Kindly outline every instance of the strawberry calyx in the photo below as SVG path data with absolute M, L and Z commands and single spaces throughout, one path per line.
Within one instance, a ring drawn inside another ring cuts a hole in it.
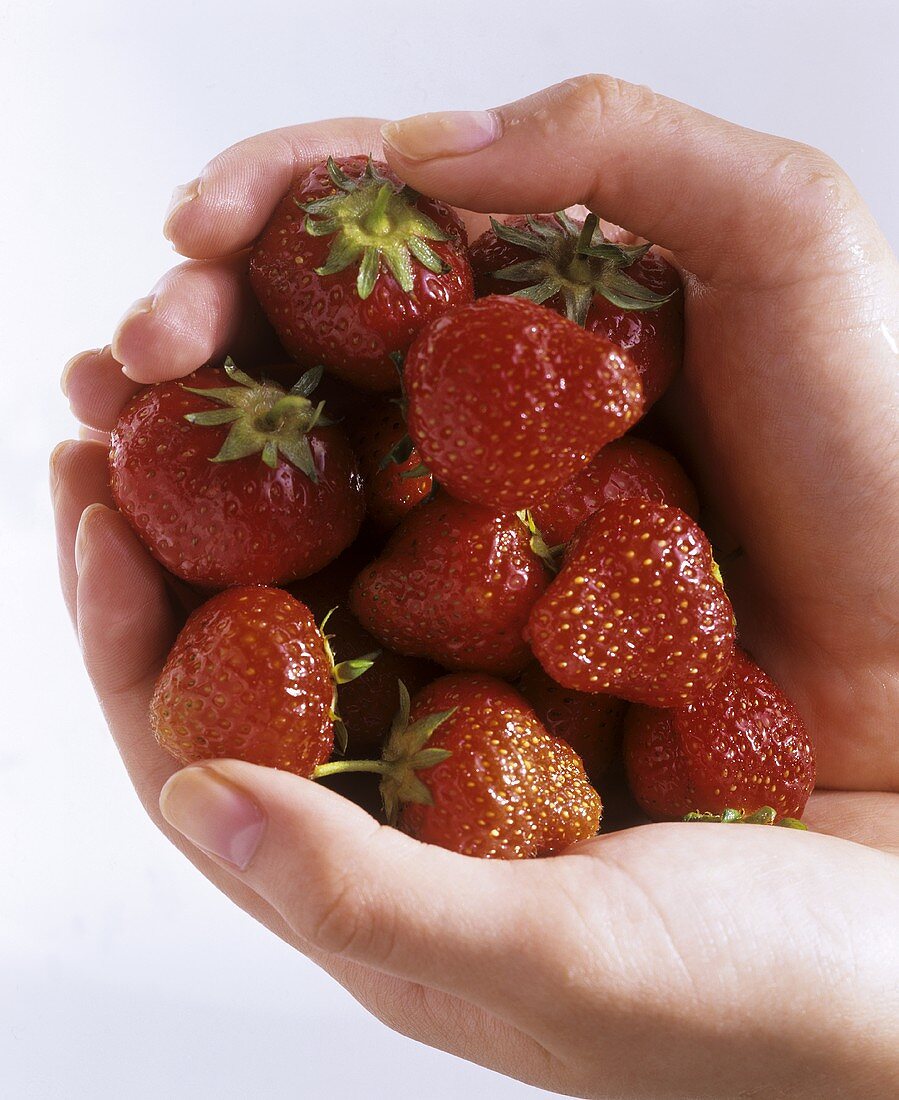
M 217 403 L 223 407 L 184 414 L 187 421 L 198 426 L 215 426 L 231 423 L 231 428 L 220 450 L 210 461 L 222 463 L 261 453 L 262 461 L 273 470 L 281 457 L 285 458 L 305 474 L 314 483 L 318 483 L 318 475 L 307 435 L 312 429 L 334 423 L 323 415 L 324 402 L 314 404 L 309 398 L 321 379 L 323 367 L 315 367 L 305 373 L 289 391 L 271 381 L 257 381 L 238 369 L 229 356 L 224 362 L 224 370 L 236 386 L 208 389 L 183 386 L 185 390 Z
M 513 295 L 541 304 L 558 295 L 562 296 L 568 318 L 583 327 L 595 294 L 599 294 L 618 307 L 632 312 L 657 309 L 671 298 L 675 292 L 661 295 L 642 285 L 628 275 L 625 270 L 642 258 L 652 246 L 648 244 L 631 246 L 608 242 L 599 227 L 596 215 L 590 213 L 581 227 L 562 210 L 553 215 L 555 226 L 528 215 L 526 228 L 506 225 L 491 218 L 492 231 L 501 240 L 534 253 L 534 257 L 489 273 L 493 278 L 526 284 Z
M 380 776 L 380 789 L 385 811 L 390 824 L 395 826 L 402 803 L 411 802 L 427 805 L 434 804 L 430 790 L 417 773 L 444 761 L 453 754 L 450 750 L 426 746 L 428 741 L 438 727 L 452 715 L 456 708 L 428 715 L 410 723 L 411 703 L 409 693 L 402 681 L 398 681 L 400 704 L 380 760 L 336 761 L 316 766 L 312 779 L 349 772 L 371 772 Z
M 347 176 L 329 156 L 327 163 L 327 173 L 337 192 L 307 203 L 294 200 L 306 215 L 305 230 L 311 236 L 334 236 L 325 264 L 315 270 L 320 277 L 335 274 L 359 263 L 356 287 L 360 299 L 368 299 L 380 275 L 382 258 L 404 293 L 412 293 L 414 283 L 414 260 L 435 274 L 446 274 L 450 267 L 430 246 L 429 241 L 446 241 L 447 237 L 435 222 L 414 205 L 419 194 L 408 186 L 395 184 L 376 169 L 370 156 L 363 176 L 354 179 Z
M 564 550 L 564 543 L 551 547 L 547 544 L 530 510 L 525 509 L 516 512 L 517 517 L 525 527 L 530 536 L 529 544 L 532 551 L 542 560 L 552 573 L 557 573 L 561 565 L 561 561 Z
M 369 670 L 383 651 L 377 650 L 349 660 L 337 662 L 331 645 L 334 635 L 326 633 L 327 622 L 338 608 L 334 607 L 327 612 L 318 627 L 323 643 L 334 687 L 330 711 L 330 717 L 334 726 L 335 742 L 340 753 L 345 752 L 348 744 L 348 731 L 339 712 L 338 703 L 338 690 L 341 685 L 352 682 Z
M 691 812 L 684 817 L 682 821 L 689 822 L 738 823 L 746 824 L 773 825 L 807 831 L 808 827 L 798 819 L 784 816 L 777 821 L 775 809 L 769 806 L 764 806 L 751 813 L 739 809 L 727 808 L 720 814 L 697 812 Z

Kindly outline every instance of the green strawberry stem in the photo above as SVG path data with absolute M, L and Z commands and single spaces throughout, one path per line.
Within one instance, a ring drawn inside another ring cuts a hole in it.
M 436 729 L 453 714 L 455 709 L 428 715 L 411 723 L 410 718 L 411 703 L 408 691 L 402 681 L 398 681 L 400 705 L 387 740 L 381 760 L 333 761 L 316 767 L 311 778 L 318 779 L 330 775 L 357 772 L 375 773 L 381 776 L 380 790 L 385 810 L 391 824 L 395 825 L 401 804 L 409 801 L 431 806 L 433 800 L 429 789 L 416 773 L 434 766 L 449 758 L 453 754 L 448 749 L 427 747 L 427 742 Z
M 796 818 L 784 817 L 776 820 L 776 810 L 769 806 L 764 806 L 747 815 L 746 811 L 733 808 L 726 808 L 721 814 L 707 813 L 695 811 L 688 814 L 683 818 L 683 822 L 696 822 L 773 825 L 807 831 L 807 826 Z
M 384 183 L 379 189 L 374 203 L 369 214 L 365 218 L 365 225 L 370 231 L 379 235 L 387 235 L 391 230 L 391 224 L 387 212 L 391 196 L 394 192 L 392 186 L 388 183 Z

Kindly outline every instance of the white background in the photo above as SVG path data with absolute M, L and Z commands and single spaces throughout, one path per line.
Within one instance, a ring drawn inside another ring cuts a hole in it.
M 898 243 L 899 6 L 883 2 L 660 0 L 570 0 L 565 4 L 468 0 L 423 3 L 279 0 L 72 3 L 0 3 L 0 408 L 0 676 L 0 1096 L 9 1097 L 146 1098 L 335 1097 L 521 1098 L 538 1092 L 397 1037 L 368 1016 L 337 986 L 219 896 L 144 820 L 107 736 L 57 592 L 46 485 L 46 459 L 53 442 L 75 432 L 56 380 L 72 352 L 106 343 L 118 316 L 174 259 L 159 230 L 171 187 L 194 176 L 214 153 L 248 134 L 293 122 L 353 113 L 393 117 L 425 110 L 491 106 L 572 74 L 600 70 L 641 82 L 741 123 L 802 139 L 827 149 L 851 172 L 893 242 Z

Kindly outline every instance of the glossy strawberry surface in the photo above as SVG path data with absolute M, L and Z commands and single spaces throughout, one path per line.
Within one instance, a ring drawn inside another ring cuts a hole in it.
M 639 706 L 632 707 L 626 719 L 625 758 L 630 787 L 639 804 L 656 820 L 677 820 L 692 812 L 722 814 L 728 808 L 752 813 L 767 805 L 775 809 L 779 817 L 800 817 L 815 782 L 815 749 L 796 709 L 780 688 L 743 651 L 737 650 L 724 677 L 694 702 L 681 708 L 661 710 Z
M 643 388 L 645 409 L 650 408 L 666 389 L 682 364 L 684 340 L 683 294 L 680 274 L 657 250 L 652 249 L 624 270 L 631 279 L 659 295 L 673 294 L 671 299 L 653 310 L 628 310 L 608 300 L 600 292 L 594 293 L 585 321 L 585 328 L 626 351 L 639 372 Z M 471 245 L 470 253 L 477 297 L 493 294 L 512 294 L 522 289 L 522 284 L 493 277 L 492 273 L 522 262 L 534 255 L 523 247 L 498 239 L 493 229 L 489 229 Z M 564 315 L 566 301 L 558 294 L 543 303 Z M 529 232 L 528 219 L 523 215 L 509 219 L 508 224 L 524 232 Z M 554 214 L 535 215 L 533 220 L 546 226 L 556 226 Z
M 501 511 L 523 508 L 550 495 L 586 465 L 601 447 L 624 433 L 640 416 L 643 399 L 635 366 L 613 346 L 545 308 L 515 297 L 491 296 L 465 306 L 427 326 L 411 348 L 405 366 L 409 433 L 434 476 L 454 497 Z
M 552 678 L 567 687 L 588 692 L 604 692 L 653 706 L 668 707 L 696 700 L 721 679 L 732 657 L 735 635 L 732 609 L 716 570 L 710 546 L 697 524 L 681 510 L 645 500 L 628 499 L 604 505 L 579 528 L 561 571 L 532 611 L 527 632 L 535 655 Z
M 393 461 L 391 454 L 401 441 L 408 438 L 406 424 L 401 407 L 394 399 L 383 398 L 372 401 L 347 421 L 346 428 L 358 460 L 365 488 L 367 514 L 374 523 L 385 529 L 393 529 L 406 514 L 432 494 L 433 477 L 429 470 L 418 476 L 409 476 L 422 467 L 421 455 L 410 441 L 399 457 L 402 461 Z
M 351 608 L 365 627 L 384 644 L 400 653 L 426 657 L 452 670 L 472 669 L 512 677 L 522 670 L 531 656 L 522 635 L 533 604 L 546 588 L 550 574 L 530 546 L 530 535 L 516 514 L 498 513 L 453 499 L 442 492 L 407 515 L 392 536 L 380 557 L 361 572 L 351 589 Z
M 205 425 L 190 423 L 185 416 L 216 410 L 216 403 L 185 388 L 215 389 L 232 385 L 219 368 L 203 367 L 181 382 L 166 382 L 143 390 L 125 407 L 112 434 L 109 463 L 111 491 L 116 503 L 156 558 L 177 577 L 210 588 L 247 584 L 282 583 L 314 572 L 334 558 L 356 537 L 364 515 L 364 495 L 356 460 L 341 427 L 315 427 L 307 436 L 318 478 L 317 483 L 282 456 L 272 469 L 258 453 L 226 462 L 214 461 L 229 434 L 229 424 Z
M 511 686 L 487 676 L 457 674 L 438 679 L 413 698 L 411 716 L 413 722 L 437 712 L 453 711 L 430 736 L 426 747 L 448 749 L 451 754 L 446 760 L 416 773 L 430 793 L 432 805 L 405 802 L 400 812 L 399 827 L 421 840 L 468 855 L 486 858 L 521 858 L 551 854 L 597 834 L 602 810 L 600 798 L 588 780 L 579 756 L 567 745 L 548 734 L 527 702 Z
M 610 695 L 579 692 L 562 686 L 552 679 L 535 661 L 526 668 L 516 683 L 516 687 L 531 705 L 546 730 L 555 737 L 568 743 L 581 757 L 591 782 L 596 784 L 607 771 L 619 743 L 627 703 Z
M 178 637 L 156 685 L 150 712 L 151 725 L 159 743 L 183 764 L 214 758 L 234 758 L 282 769 L 310 777 L 315 766 L 327 760 L 333 748 L 331 709 L 333 689 L 329 659 L 310 610 L 280 588 L 236 587 L 216 595 L 191 615 Z
M 698 512 L 698 502 L 695 490 L 683 469 L 672 455 L 651 443 L 630 435 L 607 444 L 586 466 L 549 498 L 532 506 L 533 517 L 548 545 L 552 546 L 568 544 L 578 526 L 595 511 L 610 501 L 633 498 L 641 498 L 675 506 L 695 518 Z
M 429 239 L 426 243 L 447 269 L 440 274 L 430 270 L 411 255 L 411 290 L 404 290 L 382 258 L 373 290 L 365 300 L 357 291 L 358 261 L 330 274 L 316 273 L 330 260 L 335 234 L 316 235 L 309 231 L 309 222 L 323 224 L 324 219 L 303 211 L 302 207 L 342 193 L 323 163 L 294 183 L 277 208 L 251 251 L 250 276 L 252 287 L 284 347 L 301 365 L 312 366 L 321 363 L 336 374 L 366 389 L 385 391 L 397 389 L 398 379 L 391 353 L 404 353 L 423 324 L 473 297 L 473 282 L 467 254 L 467 237 L 460 219 L 447 204 L 420 195 L 407 202 L 436 226 L 444 240 Z M 337 168 L 354 182 L 364 177 L 369 158 L 355 156 L 336 159 Z M 404 185 L 383 164 L 375 161 L 377 172 L 399 192 Z

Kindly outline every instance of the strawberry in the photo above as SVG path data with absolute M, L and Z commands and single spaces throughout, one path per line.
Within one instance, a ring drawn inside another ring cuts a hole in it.
M 472 669 L 510 677 L 517 675 L 529 661 L 529 650 L 522 636 L 532 606 L 548 585 L 549 573 L 538 555 L 532 550 L 530 532 L 515 514 L 500 514 L 441 494 L 410 512 L 393 534 L 381 556 L 361 572 L 352 586 L 349 605 L 360 621 L 382 644 L 405 655 L 426 657 L 453 670 Z
M 523 508 L 552 494 L 587 463 L 600 448 L 626 431 L 638 419 L 643 404 L 637 370 L 622 352 L 550 310 L 518 298 L 491 295 L 437 319 L 423 330 L 409 352 L 404 369 L 409 431 L 426 465 L 451 496 L 505 512 Z
M 433 488 L 433 476 L 422 463 L 420 455 L 408 435 L 400 399 L 381 398 L 374 401 L 347 422 L 347 432 L 356 454 L 364 482 L 368 517 L 380 527 L 388 530 L 395 527 L 406 513 L 431 495 Z
M 389 820 L 417 839 L 464 854 L 484 858 L 524 858 L 551 854 L 597 834 L 602 810 L 601 800 L 587 779 L 581 760 L 569 746 L 548 734 L 527 702 L 509 685 L 485 675 L 459 674 L 442 677 L 418 693 L 410 708 L 408 693 L 402 690 L 400 708 L 381 761 L 339 762 L 317 767 L 315 778 L 342 771 L 365 770 L 380 773 L 382 795 Z
M 185 384 L 170 381 L 144 389 L 125 407 L 112 434 L 109 464 L 111 491 L 116 503 L 154 556 L 176 576 L 204 587 L 283 582 L 315 572 L 340 553 L 356 536 L 364 515 L 364 494 L 355 458 L 342 430 L 326 422 L 308 396 L 320 371 L 307 373 L 289 394 L 273 382 L 257 383 L 228 361 L 224 370 L 205 366 L 191 375 Z
M 683 360 L 683 296 L 679 272 L 649 245 L 627 246 L 606 241 L 598 227 L 595 216 L 590 214 L 582 225 L 561 212 L 551 215 L 513 217 L 505 225 L 492 220 L 492 226 L 470 247 L 477 296 L 499 293 L 514 294 L 548 306 L 627 352 L 640 374 L 646 410 L 663 394 Z
M 532 706 L 542 724 L 551 735 L 569 744 L 581 757 L 590 780 L 595 784 L 606 772 L 616 751 L 627 703 L 610 695 L 584 693 L 565 688 L 550 677 L 538 663 L 534 662 L 525 669 L 515 686 Z
M 351 753 L 356 754 L 377 751 L 395 713 L 398 681 L 402 681 L 414 692 L 439 676 L 442 670 L 422 658 L 403 656 L 381 646 L 348 609 L 349 587 L 355 576 L 368 560 L 358 542 L 322 571 L 290 586 L 290 592 L 308 606 L 319 622 L 327 617 L 326 628 L 331 648 L 337 660 L 373 656 L 372 651 L 378 651 L 376 659 L 366 674 L 339 686 L 339 709 Z
M 552 496 L 531 508 L 533 518 L 546 542 L 554 546 L 568 543 L 577 527 L 606 502 L 629 498 L 642 498 L 675 506 L 695 518 L 698 512 L 696 492 L 683 469 L 673 456 L 645 440 L 629 435 L 608 444 L 581 470 Z
M 205 759 L 229 757 L 288 770 L 307 777 L 332 754 L 337 683 L 365 671 L 366 661 L 334 667 L 327 646 L 308 608 L 283 590 L 261 587 L 234 587 L 214 596 L 189 617 L 168 657 L 151 701 L 150 722 L 159 744 L 183 764 Z
M 420 328 L 428 321 L 473 298 L 473 281 L 467 254 L 467 236 L 462 223 L 451 207 L 406 188 L 384 165 L 361 155 L 324 161 L 290 188 L 250 252 L 250 280 L 254 291 L 287 352 L 305 366 L 323 363 L 330 371 L 365 389 L 387 391 L 397 389 L 397 374 L 390 354 L 404 353 Z
M 650 501 L 628 499 L 607 503 L 583 524 L 567 552 L 563 568 L 531 612 L 527 632 L 535 655 L 551 677 L 564 686 L 587 692 L 604 692 L 653 706 L 669 707 L 697 700 L 721 678 L 731 658 L 734 644 L 734 617 L 707 540 L 697 524 L 679 509 Z
M 692 814 L 704 819 L 742 820 L 758 814 L 757 821 L 780 817 L 799 817 L 815 784 L 815 749 L 795 707 L 777 685 L 742 650 L 737 650 L 725 675 L 694 702 L 676 709 L 658 710 L 641 706 L 632 707 L 626 718 L 625 757 L 629 783 L 638 802 L 655 820 L 676 820 Z

